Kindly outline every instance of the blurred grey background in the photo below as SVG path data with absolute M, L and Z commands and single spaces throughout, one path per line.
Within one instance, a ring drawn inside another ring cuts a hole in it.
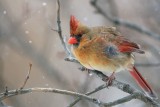
M 89 76 L 87 72 L 82 72 L 78 70 L 79 65 L 74 63 L 63 61 L 66 56 L 57 32 L 52 31 L 51 28 L 57 29 L 56 16 L 57 7 L 56 0 L 0 0 L 0 91 L 4 92 L 6 86 L 10 89 L 17 89 L 22 85 L 29 67 L 28 64 L 32 63 L 33 65 L 30 77 L 25 88 L 34 87 L 51 87 L 83 93 L 90 91 L 104 83 L 96 76 Z M 70 15 L 74 15 L 83 23 L 89 26 L 116 26 L 119 31 L 126 37 L 133 41 L 140 44 L 142 48 L 146 51 L 146 55 L 140 55 L 136 54 L 136 63 L 141 64 L 158 64 L 155 66 L 136 66 L 142 74 L 151 85 L 160 98 L 160 73 L 159 69 L 160 57 L 160 41 L 131 29 L 115 25 L 100 14 L 96 12 L 96 9 L 91 5 L 89 0 L 61 0 L 61 16 L 63 35 L 67 37 L 66 41 L 69 36 L 69 21 Z M 160 35 L 160 1 L 158 0 L 98 0 L 98 5 L 106 12 L 115 17 L 118 17 L 143 26 Z M 6 99 L 4 103 L 9 106 L 16 107 L 65 107 L 72 102 L 76 98 L 63 95 L 47 93 L 29 93 L 31 94 L 21 95 Z M 108 88 L 91 95 L 105 102 L 113 101 L 127 95 L 127 94 L 115 88 Z M 116 73 L 116 78 L 121 81 L 128 83 L 134 87 L 141 90 L 136 84 L 128 72 L 122 72 L 117 74 Z M 115 107 L 147 107 L 143 102 L 136 100 L 131 101 Z M 98 107 L 94 104 L 86 101 L 82 101 L 75 105 L 75 107 Z

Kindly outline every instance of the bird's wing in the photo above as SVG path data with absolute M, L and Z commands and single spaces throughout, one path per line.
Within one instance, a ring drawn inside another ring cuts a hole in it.
M 121 36 L 121 34 L 115 29 L 117 28 L 110 27 L 112 28 L 101 27 L 98 33 L 97 40 L 98 38 L 101 43 L 107 45 L 104 47 L 107 47 L 103 50 L 105 50 L 107 54 L 111 54 L 116 55 L 120 52 L 123 53 L 130 53 L 135 52 L 139 53 L 143 53 L 145 52 L 141 50 L 138 44 L 135 43 L 130 41 L 123 36 Z
M 141 50 L 139 45 L 135 43 L 130 41 L 130 40 L 127 39 L 122 36 L 119 36 L 115 37 L 115 42 L 117 46 L 119 51 L 123 53 L 130 53 L 135 52 L 143 54 L 144 52 L 145 51 Z

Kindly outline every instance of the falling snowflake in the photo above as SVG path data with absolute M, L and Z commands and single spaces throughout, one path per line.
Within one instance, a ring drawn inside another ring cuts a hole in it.
M 4 9 L 3 14 L 6 14 L 8 12 L 5 10 Z
M 29 43 L 31 44 L 32 42 L 30 39 Z
M 27 34 L 29 34 L 29 31 L 27 30 L 24 32 Z
M 92 76 L 94 74 L 90 73 L 89 72 L 89 76 Z
M 49 86 L 49 84 L 45 84 L 45 86 Z
M 86 17 L 83 18 L 84 21 L 88 21 L 88 18 Z
M 45 79 L 45 76 L 42 76 L 42 79 Z
M 27 23 L 28 22 L 23 23 L 26 25 Z
M 47 4 L 48 3 L 44 2 L 43 1 L 42 6 L 46 6 Z

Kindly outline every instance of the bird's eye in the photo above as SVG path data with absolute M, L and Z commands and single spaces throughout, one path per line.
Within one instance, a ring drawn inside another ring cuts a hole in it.
M 81 41 L 80 40 L 82 36 L 83 35 L 79 34 L 75 36 L 77 40 L 77 41 Z

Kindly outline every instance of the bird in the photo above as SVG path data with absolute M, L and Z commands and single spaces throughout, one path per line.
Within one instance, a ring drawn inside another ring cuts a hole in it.
M 121 71 L 125 71 L 125 70 L 129 71 L 131 75 L 139 85 L 146 94 L 149 97 L 153 99 L 157 99 L 157 96 L 151 87 L 142 76 L 139 72 L 134 65 L 135 60 L 134 59 L 134 53 L 144 54 L 145 52 L 139 48 L 141 46 L 136 43 L 131 41 L 123 36 L 115 27 L 97 26 L 93 27 L 89 27 L 86 25 L 80 22 L 75 16 L 71 15 L 70 20 L 70 37 L 68 41 L 68 42 L 71 46 L 71 50 L 76 59 L 86 68 L 91 70 L 95 70 L 103 72 L 109 72 L 113 74 Z

